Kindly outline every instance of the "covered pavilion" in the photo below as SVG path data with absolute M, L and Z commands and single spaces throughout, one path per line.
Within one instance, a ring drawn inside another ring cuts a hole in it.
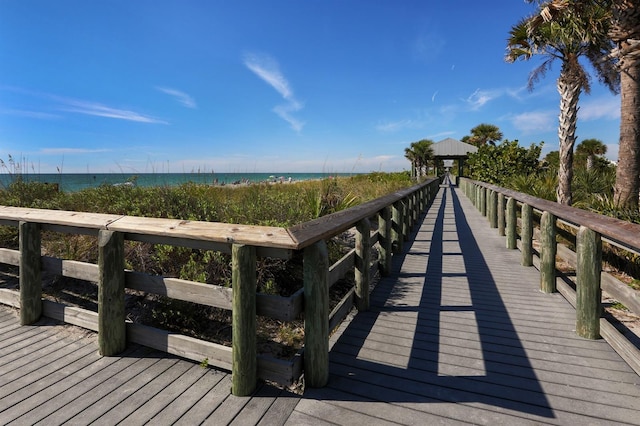
M 479 150 L 476 146 L 451 138 L 447 138 L 432 145 L 433 154 L 437 164 L 439 160 L 458 160 L 458 176 L 463 176 L 464 160 L 468 158 L 468 154 L 477 152 Z

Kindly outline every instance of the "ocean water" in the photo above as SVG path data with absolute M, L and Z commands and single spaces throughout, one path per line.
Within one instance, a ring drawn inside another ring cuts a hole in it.
M 61 191 L 73 192 L 102 185 L 127 185 L 134 184 L 141 187 L 158 186 L 175 186 L 186 183 L 191 183 L 211 185 L 230 185 L 244 183 L 276 182 L 296 181 L 328 178 L 334 176 L 350 176 L 354 173 L 145 173 L 137 174 L 115 173 L 102 174 L 80 173 L 76 174 L 66 173 L 58 174 L 24 174 L 20 176 L 23 180 L 47 183 L 57 185 Z M 9 174 L 0 174 L 0 188 L 6 187 L 16 176 Z

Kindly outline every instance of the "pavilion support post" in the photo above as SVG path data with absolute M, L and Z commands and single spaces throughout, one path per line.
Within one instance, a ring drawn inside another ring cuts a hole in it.
M 254 246 L 238 244 L 232 244 L 232 394 L 236 396 L 248 396 L 255 390 L 257 383 L 257 345 L 256 332 L 257 328 L 256 309 L 256 251 Z
M 381 273 L 383 276 L 387 276 L 391 273 L 392 249 L 392 208 L 388 206 L 380 211 L 378 219 L 379 243 L 378 247 L 379 253 L 379 264 L 381 269 Z
M 524 203 L 521 209 L 521 243 L 522 257 L 521 264 L 524 266 L 533 266 L 533 249 L 532 245 L 533 237 L 533 209 L 531 205 Z
M 125 350 L 126 346 L 125 301 L 125 282 L 124 233 L 100 229 L 98 237 L 98 263 L 99 275 L 98 298 L 98 335 L 99 353 L 103 356 L 113 356 Z
M 505 216 L 506 200 L 504 194 L 500 193 L 497 199 L 497 221 L 498 233 L 501 237 L 506 235 L 505 228 L 506 227 Z
M 368 311 L 370 302 L 369 292 L 370 286 L 370 276 L 371 254 L 370 233 L 371 227 L 368 219 L 363 219 L 356 224 L 355 249 L 356 254 L 355 261 L 355 286 L 356 306 L 359 311 Z
M 326 243 L 322 240 L 304 249 L 303 268 L 305 315 L 305 343 L 304 366 L 305 384 L 312 388 L 324 387 L 327 383 L 329 376 L 329 305 L 328 272 L 329 264 Z
M 517 249 L 517 235 L 516 226 L 517 222 L 516 205 L 516 201 L 513 197 L 509 197 L 507 202 L 506 225 L 506 248 L 511 249 Z
M 26 325 L 33 324 L 40 319 L 42 312 L 42 290 L 41 267 L 41 240 L 40 225 L 36 223 L 20 221 L 19 224 L 19 279 L 20 301 L 20 325 Z
M 576 306 L 576 333 L 580 336 L 589 339 L 600 339 L 600 317 L 602 312 L 601 297 L 601 281 L 602 247 L 600 234 L 582 225 L 577 233 L 577 280 L 576 287 L 577 291 Z
M 556 265 L 555 261 L 557 249 L 556 234 L 556 218 L 552 213 L 545 211 L 542 215 L 540 225 L 541 246 L 540 261 L 540 269 L 541 291 L 545 293 L 552 293 L 556 291 Z

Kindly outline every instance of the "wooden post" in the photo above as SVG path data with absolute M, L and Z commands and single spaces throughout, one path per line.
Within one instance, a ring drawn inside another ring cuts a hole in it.
M 576 286 L 577 290 L 576 307 L 576 333 L 580 336 L 589 339 L 600 339 L 601 295 L 601 281 L 602 247 L 600 234 L 582 225 L 577 233 L 577 281 Z
M 404 218 L 402 226 L 402 236 L 404 242 L 409 241 L 411 230 L 411 220 L 410 201 L 410 197 L 406 197 L 402 200 L 403 208 L 403 218 Z
M 474 183 L 472 187 L 473 203 L 477 210 L 479 210 L 479 186 L 475 184 Z
M 419 207 L 418 192 L 414 192 L 411 196 L 412 203 L 412 221 L 411 225 L 412 229 L 413 227 L 417 222 L 419 215 L 420 209 Z
M 521 209 L 521 228 L 522 226 L 521 235 L 521 243 L 522 257 L 521 264 L 524 266 L 533 266 L 533 249 L 532 245 L 533 235 L 533 208 L 524 202 Z
M 403 203 L 400 201 L 398 201 L 393 204 L 392 219 L 392 231 L 391 233 L 393 249 L 393 253 L 397 254 L 402 253 L 403 249 L 404 239 L 402 232 L 403 228 Z
M 488 212 L 489 218 L 490 228 L 494 228 L 494 229 L 498 227 L 497 212 L 497 193 L 491 189 L 489 196 L 489 201 Z
M 365 311 L 369 309 L 369 304 L 370 266 L 371 262 L 370 249 L 371 251 L 370 234 L 371 227 L 368 219 L 363 219 L 357 223 L 356 228 L 355 249 L 356 253 L 355 262 L 355 286 L 356 306 L 359 311 Z
M 541 292 L 552 293 L 556 291 L 556 286 L 555 259 L 557 250 L 556 239 L 556 217 L 549 212 L 545 211 L 542 215 L 540 225 L 541 246 L 540 261 Z
M 42 312 L 42 290 L 41 267 L 41 243 L 40 224 L 21 221 L 19 225 L 19 279 L 20 301 L 20 321 L 21 325 L 27 325 L 32 324 L 40 319 Z
M 505 213 L 506 203 L 504 194 L 500 193 L 499 195 L 498 193 L 497 210 L 498 233 L 501 237 L 506 235 L 505 227 L 506 227 L 505 217 Z
M 327 384 L 329 375 L 329 341 L 328 326 L 329 322 L 328 257 L 326 243 L 322 240 L 304 249 L 303 269 L 305 313 L 305 341 L 304 368 L 305 384 L 313 388 L 322 387 Z
M 480 210 L 482 215 L 486 217 L 487 215 L 487 191 L 488 191 L 485 187 L 481 187 L 480 190 Z
M 236 396 L 248 396 L 255 390 L 257 383 L 257 347 L 256 332 L 257 328 L 256 309 L 256 251 L 254 246 L 233 244 L 232 249 L 232 394 Z
M 99 273 L 98 308 L 98 330 L 99 354 L 105 356 L 113 356 L 123 351 L 126 347 L 125 306 L 125 295 L 124 291 L 125 285 L 124 258 L 124 235 L 119 232 L 100 230 L 98 235 Z
M 506 248 L 511 249 L 517 249 L 517 237 L 516 226 L 517 222 L 516 207 L 516 201 L 513 197 L 509 197 L 507 202 L 506 225 Z
M 379 245 L 379 262 L 381 274 L 384 276 L 388 276 L 391 271 L 392 249 L 392 208 L 389 205 L 380 211 L 378 219 Z

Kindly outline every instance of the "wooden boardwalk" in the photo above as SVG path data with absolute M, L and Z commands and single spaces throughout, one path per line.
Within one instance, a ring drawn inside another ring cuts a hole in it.
M 264 385 L 251 397 L 241 398 L 230 396 L 230 375 L 135 345 L 119 357 L 99 358 L 95 335 L 69 326 L 55 326 L 43 320 L 38 326 L 20 327 L 12 309 L 0 307 L 0 424 L 176 424 L 343 424 L 347 425 L 424 424 L 640 424 L 640 379 L 603 340 L 591 341 L 579 338 L 574 333 L 575 312 L 559 293 L 550 295 L 538 292 L 538 270 L 520 266 L 520 252 L 506 249 L 504 240 L 456 189 L 443 188 L 402 256 L 394 258 L 394 276 L 380 280 L 372 295 L 372 309 L 345 322 L 332 339 L 330 385 L 321 389 L 307 389 L 302 397 Z

